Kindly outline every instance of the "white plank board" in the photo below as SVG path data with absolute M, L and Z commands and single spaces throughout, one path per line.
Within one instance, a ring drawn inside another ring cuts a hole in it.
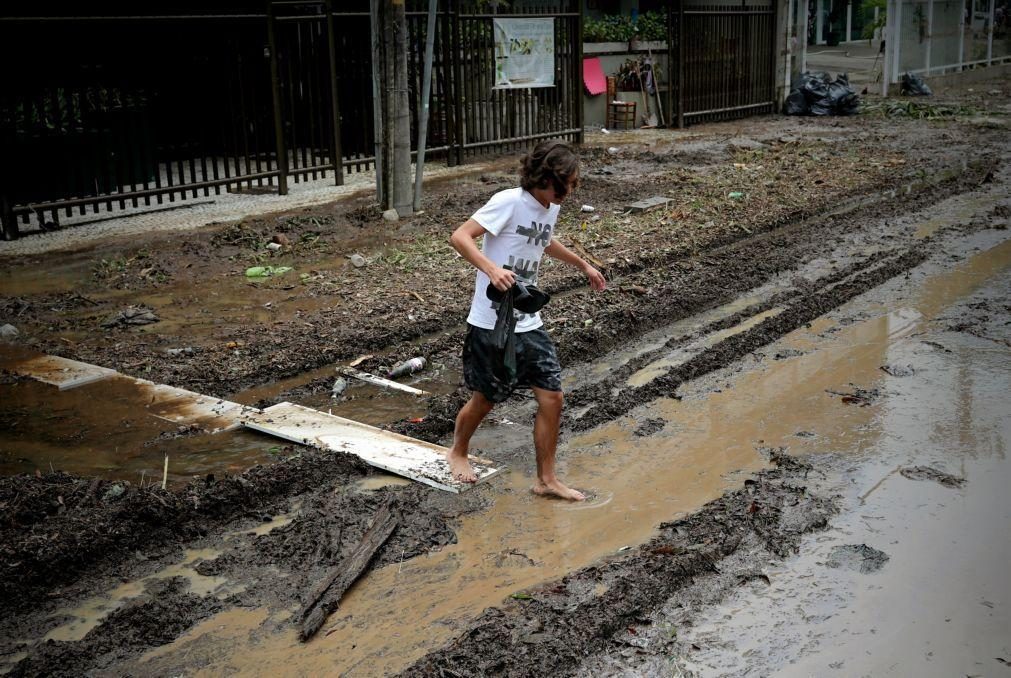
M 198 424 L 213 433 L 235 429 L 242 426 L 244 417 L 261 412 L 260 410 L 233 402 L 179 388 L 140 379 L 134 379 L 142 391 L 145 407 L 154 416 L 179 424 Z
M 44 355 L 27 359 L 14 365 L 11 369 L 18 374 L 32 378 L 45 383 L 57 386 L 59 390 L 67 390 L 104 379 L 117 374 L 115 370 L 110 369 L 56 356 Z
M 325 449 L 345 451 L 361 458 L 368 464 L 442 490 L 458 493 L 474 485 L 453 480 L 445 456 L 446 448 L 333 415 L 286 402 L 275 405 L 244 419 L 247 427 L 291 441 Z M 500 469 L 489 467 L 486 460 L 470 459 L 480 482 L 498 474 Z

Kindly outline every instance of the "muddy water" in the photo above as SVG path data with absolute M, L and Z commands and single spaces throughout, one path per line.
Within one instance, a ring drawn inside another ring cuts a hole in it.
M 1011 388 L 1011 352 L 998 342 L 944 330 L 955 311 L 951 306 L 987 284 L 985 298 L 1005 298 L 1011 288 L 1011 242 L 1006 242 L 971 258 L 948 273 L 929 277 L 902 309 L 849 326 L 831 338 L 831 345 L 867 346 L 880 336 L 887 364 L 913 367 L 902 377 L 885 376 L 872 354 L 851 361 L 851 379 L 865 387 L 876 386 L 884 393 L 879 402 L 865 409 L 874 412 L 862 438 L 844 445 L 830 437 L 809 443 L 812 449 L 850 452 L 859 463 L 843 469 L 837 489 L 844 496 L 842 513 L 829 533 L 808 536 L 799 558 L 767 570 L 772 585 L 742 589 L 684 631 L 683 643 L 698 648 L 681 658 L 681 667 L 709 675 L 888 675 L 1002 675 L 1011 649 L 1011 585 L 1006 564 L 1011 561 L 1011 505 L 1006 496 L 1011 477 L 1011 423 L 1008 419 L 1007 395 Z M 839 548 L 863 543 L 889 556 L 880 571 L 871 573 L 825 567 Z M 905 478 L 898 469 L 916 465 L 929 466 L 967 480 L 961 489 Z M 835 349 L 827 345 L 817 353 L 790 361 L 802 364 Z
M 168 480 L 174 484 L 187 482 L 192 476 L 225 471 L 240 472 L 254 464 L 269 461 L 286 443 L 241 429 L 217 434 L 177 435 L 178 427 L 168 419 L 171 411 L 147 409 L 152 397 L 146 387 L 126 378 L 114 377 L 64 391 L 31 379 L 0 386 L 0 400 L 11 404 L 2 414 L 4 426 L 0 427 L 0 473 L 9 474 L 55 469 L 77 474 L 144 482 L 161 481 L 165 454 L 170 456 Z
M 340 610 L 327 621 L 323 634 L 307 646 L 298 646 L 292 631 L 270 634 L 254 633 L 266 616 L 262 610 L 229 613 L 227 630 L 219 618 L 208 619 L 171 645 L 152 653 L 138 666 L 153 670 L 199 665 L 204 676 L 223 671 L 380 674 L 396 670 L 453 636 L 461 623 L 515 591 L 579 567 L 649 537 L 655 524 L 692 509 L 739 482 L 741 475 L 764 465 L 760 447 L 786 445 L 797 451 L 863 452 L 881 445 L 887 433 L 878 407 L 845 403 L 839 395 L 857 388 L 886 390 L 888 377 L 879 367 L 897 359 L 895 346 L 907 342 L 941 311 L 1011 266 L 1011 242 L 1005 242 L 965 261 L 950 272 L 925 278 L 913 300 L 894 309 L 867 300 L 859 323 L 827 316 L 788 337 L 784 344 L 804 354 L 796 358 L 769 362 L 736 378 L 733 386 L 681 401 L 658 400 L 637 413 L 567 441 L 561 451 L 563 477 L 592 495 L 585 505 L 535 500 L 528 492 L 531 464 L 516 469 L 495 484 L 496 503 L 488 512 L 466 519 L 458 533 L 459 543 L 435 554 L 373 572 L 349 592 Z M 637 438 L 632 431 L 638 420 L 657 416 L 668 422 L 662 431 L 648 438 Z M 493 435 L 527 435 L 526 428 L 514 425 L 515 431 Z

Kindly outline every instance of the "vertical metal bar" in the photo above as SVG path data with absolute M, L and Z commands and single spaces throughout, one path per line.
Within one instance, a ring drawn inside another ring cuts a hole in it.
M 196 171 L 196 160 L 195 155 L 198 150 L 193 143 L 188 143 L 189 151 L 188 153 L 189 157 L 189 164 L 191 184 L 197 184 Z M 191 196 L 194 198 L 198 197 L 199 193 L 199 189 L 195 187 L 191 189 Z M 185 197 L 185 190 L 183 193 L 183 197 Z
M 666 43 L 667 65 L 666 72 L 667 90 L 664 96 L 666 109 L 668 117 L 667 126 L 671 127 L 675 126 L 675 114 L 673 98 L 675 83 L 674 66 L 675 62 L 673 37 L 675 16 L 672 2 L 667 2 L 665 6 L 666 20 Z M 609 110 L 610 101 L 606 101 L 605 110 Z
M 466 138 L 475 141 L 480 141 L 479 132 L 476 127 L 476 93 L 477 89 L 474 77 L 475 63 L 474 45 L 473 41 L 475 37 L 475 20 L 471 19 L 466 22 L 466 29 L 463 35 L 467 41 L 461 53 L 466 59 L 464 66 L 466 70 L 464 79 L 466 102 Z
M 304 98 L 304 83 L 302 79 L 305 75 L 301 53 L 301 41 L 299 40 L 300 26 L 296 23 L 294 27 L 296 38 L 293 42 L 289 37 L 283 66 L 282 77 L 286 77 L 284 88 L 287 93 L 287 110 L 285 110 L 285 98 L 282 92 L 281 103 L 281 119 L 288 122 L 287 126 L 282 124 L 282 136 L 285 140 L 285 159 L 290 162 L 290 169 L 293 170 L 292 179 L 297 184 L 300 180 L 299 168 L 305 166 L 304 143 L 300 144 L 299 129 L 299 120 L 300 104 Z M 299 160 L 300 145 L 302 147 L 303 155 L 301 166 Z M 292 30 L 287 26 L 279 26 L 280 30 Z M 284 135 L 290 128 L 290 139 Z M 282 32 L 281 40 L 285 38 Z
M 570 93 L 574 100 L 575 120 L 575 128 L 579 130 L 576 134 L 576 142 L 582 144 L 584 140 L 584 116 L 582 96 L 583 42 L 584 37 L 582 12 L 578 11 L 578 16 L 569 20 L 575 23 L 575 53 L 573 57 L 574 65 L 572 86 Z M 656 77 L 653 82 L 656 83 Z
M 319 85 L 318 78 L 316 77 L 319 66 L 319 57 L 315 47 L 319 37 L 314 19 L 306 25 L 306 31 L 309 35 L 309 52 L 308 67 L 305 71 L 306 81 L 306 89 L 309 101 L 308 111 L 309 125 L 308 150 L 307 149 L 309 167 L 315 168 L 318 164 L 316 156 L 320 146 L 317 140 L 316 123 L 318 111 L 316 104 L 316 95 Z M 311 177 L 313 181 L 319 178 L 319 172 L 313 169 Z
M 930 76 L 931 67 L 933 24 L 933 9 L 934 5 L 933 0 L 928 0 L 927 5 L 927 31 L 925 51 L 925 75 Z
M 958 72 L 963 71 L 964 53 L 965 23 L 965 0 L 961 0 L 962 4 L 959 14 L 959 25 L 958 48 Z
M 490 85 L 489 92 L 490 112 L 490 139 L 502 138 L 501 126 L 502 112 L 501 110 L 504 92 L 495 88 L 497 81 L 497 64 L 494 46 L 495 42 L 494 27 L 493 23 L 490 39 L 491 61 Z
M 274 9 L 273 3 L 268 0 L 268 14 L 267 18 L 268 40 L 270 55 L 270 71 L 272 90 L 275 142 L 278 173 L 278 195 L 287 195 L 288 191 L 287 181 L 288 177 L 287 151 L 285 145 L 280 86 L 280 81 Z
M 484 138 L 488 140 L 497 138 L 497 133 L 494 114 L 494 86 L 496 68 L 494 43 L 495 39 L 493 23 L 483 35 L 481 40 L 482 64 L 482 78 L 481 99 L 484 103 L 482 114 L 484 121 Z
M 765 90 L 770 94 L 769 100 L 775 101 L 776 85 L 775 73 L 777 56 L 774 42 L 769 50 L 769 59 L 768 66 L 766 70 L 767 76 L 770 79 Z M 773 27 L 778 25 L 778 15 L 779 9 L 774 2 L 772 6 L 773 12 L 770 18 L 765 18 L 765 21 L 770 21 Z M 774 109 L 778 108 L 778 101 Z M 787 92 L 784 92 L 784 100 Z M 760 36 L 765 33 L 759 33 Z M 787 22 L 789 25 L 789 17 Z
M 886 0 L 886 10 L 884 34 L 885 36 L 885 48 L 882 69 L 882 76 L 881 97 L 888 97 L 889 83 L 892 70 L 892 51 L 894 47 L 893 40 L 894 12 L 894 5 L 897 0 Z
M 803 9 L 800 13 L 802 18 L 798 27 L 798 32 L 800 41 L 801 59 L 799 72 L 803 73 L 807 71 L 808 26 L 810 9 L 808 0 L 798 0 L 798 7 Z
M 385 196 L 387 188 L 383 179 L 383 152 L 384 144 L 383 123 L 383 109 L 380 82 L 384 70 L 381 63 L 381 57 L 379 15 L 379 0 L 370 0 L 371 49 L 372 61 L 373 117 L 374 151 L 374 163 L 376 172 L 377 196 L 380 204 L 385 204 Z
M 425 54 L 422 81 L 422 90 L 417 139 L 417 156 L 415 172 L 415 179 L 413 209 L 418 212 L 421 208 L 422 183 L 428 130 L 434 45 L 438 0 L 429 0 L 429 5 L 427 21 Z
M 894 0 L 895 14 L 895 21 L 892 28 L 893 32 L 893 57 L 891 79 L 892 82 L 898 82 L 901 56 L 901 20 L 903 0 Z
M 303 139 L 303 144 L 309 147 L 303 151 L 303 163 L 308 162 L 311 167 L 317 167 L 316 155 L 318 150 L 317 116 L 318 108 L 317 104 L 319 83 L 318 72 L 319 65 L 317 45 L 318 37 L 316 20 L 305 23 L 305 31 L 308 35 L 307 49 L 308 61 L 302 60 L 303 66 L 300 70 L 304 75 L 305 79 L 304 90 L 307 94 L 308 134 L 307 139 Z M 318 171 L 313 169 L 310 176 L 315 181 L 318 177 Z M 303 178 L 308 181 L 309 176 Z
M 464 144 L 465 144 L 463 111 L 463 78 L 461 24 L 461 0 L 452 0 L 454 12 L 451 17 L 453 28 L 452 62 L 454 66 L 454 91 L 456 119 L 455 149 L 456 164 L 463 164 Z
M 990 0 L 987 21 L 988 28 L 987 39 L 987 66 L 991 66 L 993 61 L 993 42 L 994 32 L 995 10 L 995 0 Z
M 677 64 L 677 88 L 677 127 L 681 129 L 685 128 L 684 118 L 686 97 L 685 94 L 686 86 L 685 77 L 686 73 L 685 64 L 685 21 L 684 4 L 685 0 L 675 0 L 677 11 L 677 25 L 678 29 L 677 42 L 678 51 Z
M 206 155 L 206 145 L 201 142 L 199 150 L 200 154 L 199 163 L 200 161 L 200 170 L 201 176 L 200 181 L 205 182 L 209 179 L 207 170 Z M 210 189 L 208 186 L 204 186 L 204 195 L 209 197 Z
M 328 44 L 329 70 L 329 84 L 331 96 L 331 131 L 332 135 L 331 156 L 335 174 L 334 181 L 337 186 L 344 185 L 344 180 L 340 131 L 340 113 L 338 95 L 338 80 L 336 56 L 336 43 L 333 14 L 332 0 L 325 0 L 325 9 L 327 16 L 326 24 Z

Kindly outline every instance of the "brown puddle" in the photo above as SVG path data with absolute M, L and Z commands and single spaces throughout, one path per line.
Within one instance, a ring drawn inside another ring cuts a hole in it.
M 225 471 L 240 472 L 252 465 L 267 461 L 286 443 L 240 429 L 214 434 L 196 432 L 180 434 L 178 426 L 170 421 L 173 412 L 154 402 L 149 387 L 127 378 L 116 376 L 65 391 L 30 379 L 0 386 L 0 400 L 10 404 L 0 414 L 0 472 L 7 475 L 57 469 L 80 475 L 149 482 L 162 480 L 165 454 L 169 455 L 168 481 L 173 484 L 187 483 L 193 476 Z
M 802 350 L 818 350 L 741 374 L 729 388 L 682 401 L 657 400 L 637 417 L 663 417 L 668 423 L 663 433 L 639 439 L 632 432 L 637 420 L 628 417 L 571 439 L 561 448 L 561 475 L 592 495 L 589 502 L 575 505 L 534 499 L 528 491 L 531 462 L 494 482 L 496 504 L 485 513 L 465 518 L 458 533 L 459 543 L 434 554 L 375 571 L 351 589 L 320 635 L 308 645 L 299 645 L 293 630 L 270 634 L 255 632 L 267 616 L 263 610 L 233 611 L 206 620 L 172 644 L 147 654 L 139 666 L 148 670 L 184 664 L 207 676 L 228 670 L 241 672 L 323 674 L 338 671 L 374 675 L 396 671 L 453 637 L 460 625 L 513 592 L 585 566 L 623 547 L 647 540 L 656 524 L 695 509 L 737 483 L 741 472 L 755 471 L 766 463 L 755 447 L 786 445 L 817 452 L 863 450 L 883 435 L 879 408 L 850 405 L 825 391 L 880 387 L 887 375 L 878 368 L 887 363 L 894 346 L 955 301 L 967 295 L 1011 264 L 1011 242 L 1005 242 L 947 272 L 928 277 L 916 298 L 903 308 L 840 328 L 826 340 L 814 336 L 836 328 L 838 323 L 825 317 L 785 338 L 785 344 Z M 797 433 L 814 430 L 814 437 L 797 437 Z

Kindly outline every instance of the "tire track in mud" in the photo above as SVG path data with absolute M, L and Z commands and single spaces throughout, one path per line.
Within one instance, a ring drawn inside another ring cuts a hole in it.
M 728 338 L 639 387 L 619 387 L 634 372 L 674 346 L 681 338 L 677 338 L 652 354 L 641 357 L 618 369 L 606 379 L 583 388 L 567 398 L 571 405 L 591 404 L 579 418 L 569 421 L 573 430 L 584 430 L 626 414 L 636 407 L 661 397 L 676 397 L 675 392 L 681 384 L 719 369 L 761 347 L 767 345 L 859 295 L 914 267 L 926 259 L 923 248 L 915 248 L 869 266 L 866 262 L 851 267 L 841 279 L 826 281 L 826 287 L 821 291 L 802 296 L 778 315 L 766 319 L 753 328 Z
M 805 488 L 809 464 L 774 452 L 771 460 L 775 466 L 759 473 L 739 490 L 725 494 L 684 519 L 659 525 L 659 535 L 633 550 L 516 595 L 499 607 L 487 609 L 452 642 L 429 654 L 400 674 L 409 678 L 435 676 L 520 676 L 567 675 L 589 655 L 605 650 L 613 635 L 635 625 L 682 588 L 719 572 L 719 562 L 742 551 L 755 555 L 772 553 L 784 557 L 797 551 L 802 534 L 825 527 L 835 508 L 832 500 L 814 495 Z

